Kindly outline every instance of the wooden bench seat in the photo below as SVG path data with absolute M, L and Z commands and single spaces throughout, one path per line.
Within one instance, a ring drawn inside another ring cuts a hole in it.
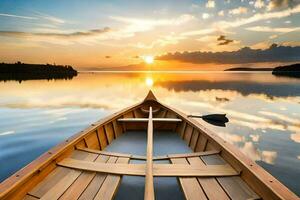
M 83 170 L 73 169 L 59 166 L 53 171 L 40 183 L 23 198 L 26 200 L 45 199 L 49 199 L 53 200 L 57 199 L 61 200 L 65 199 L 112 199 L 116 192 L 120 183 L 122 176 L 120 175 L 112 175 L 105 173 L 92 172 Z M 74 159 L 96 163 L 120 163 L 125 164 L 129 162 L 129 158 L 111 156 L 99 155 L 87 152 L 75 150 L 71 157 Z
M 239 173 L 234 170 L 230 165 L 218 165 L 202 166 L 183 164 L 179 164 L 175 165 L 171 164 L 153 164 L 153 176 L 163 176 L 161 177 L 170 176 L 186 176 L 190 177 L 195 176 L 202 176 L 206 177 L 213 176 L 213 177 L 220 176 L 229 176 L 238 175 Z M 127 164 L 99 163 L 84 161 L 68 158 L 58 163 L 58 165 L 74 169 L 81 170 L 89 171 L 106 173 L 124 175 L 141 176 L 145 176 L 146 168 L 146 164 Z

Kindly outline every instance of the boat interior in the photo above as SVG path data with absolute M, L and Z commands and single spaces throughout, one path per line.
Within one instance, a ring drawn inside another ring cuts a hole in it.
M 288 197 L 295 197 L 279 182 L 253 162 L 231 149 L 230 145 L 187 116 L 158 102 L 151 92 L 146 99 L 141 103 L 114 114 L 93 124 L 83 131 L 50 150 L 4 182 L 0 188 L 2 192 L 2 199 L 24 199 L 28 200 L 47 199 L 167 199 L 278 199 Z M 275 191 L 280 187 L 280 192 Z

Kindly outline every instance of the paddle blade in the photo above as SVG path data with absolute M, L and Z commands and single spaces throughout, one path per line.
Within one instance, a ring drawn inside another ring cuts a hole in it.
M 206 115 L 202 116 L 203 121 L 204 120 L 213 121 L 221 123 L 225 123 L 229 122 L 229 120 L 226 116 L 226 114 L 209 114 L 211 115 Z
M 188 117 L 199 118 L 201 118 L 206 122 L 213 125 L 218 126 L 224 127 L 226 126 L 225 123 L 229 122 L 229 120 L 226 116 L 226 114 L 209 114 L 211 115 L 198 116 L 192 115 L 188 115 Z

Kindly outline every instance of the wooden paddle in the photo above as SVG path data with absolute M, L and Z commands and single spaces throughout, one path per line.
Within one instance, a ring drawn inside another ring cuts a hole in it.
M 226 126 L 225 123 L 229 122 L 229 120 L 226 116 L 226 114 L 210 114 L 208 115 L 204 115 L 200 116 L 196 115 L 188 115 L 188 117 L 196 118 L 200 118 L 202 119 L 208 123 L 212 124 L 212 125 L 225 127 Z

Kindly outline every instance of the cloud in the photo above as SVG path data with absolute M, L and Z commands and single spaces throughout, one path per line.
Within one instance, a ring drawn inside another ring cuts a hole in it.
M 263 0 L 256 0 L 254 4 L 254 7 L 257 8 L 263 8 L 265 5 Z
M 182 33 L 182 35 L 187 36 L 193 36 L 200 35 L 211 34 L 215 32 L 222 32 L 220 33 L 228 32 L 227 29 L 232 28 L 243 26 L 249 24 L 260 21 L 274 19 L 278 19 L 290 16 L 290 15 L 300 13 L 300 5 L 295 5 L 294 7 L 279 11 L 260 13 L 255 14 L 247 18 L 240 18 L 234 21 L 220 21 L 213 24 L 211 28 L 192 30 Z M 240 11 L 232 11 L 231 9 L 231 13 L 237 13 Z M 221 12 L 218 16 L 222 16 L 225 12 Z M 208 14 L 208 15 L 204 17 L 209 17 L 208 13 L 203 13 L 204 16 L 204 14 Z
M 33 20 L 46 20 L 52 23 L 57 24 L 62 24 L 66 23 L 66 21 L 60 18 L 49 15 L 42 13 L 38 12 L 34 12 L 38 14 L 37 15 L 31 16 L 27 16 L 17 15 L 5 13 L 0 13 L 0 16 L 7 17 L 17 18 Z
M 276 33 L 274 32 L 282 33 L 286 33 L 295 31 L 299 31 L 300 29 L 300 27 L 294 27 L 284 28 L 286 27 L 282 28 L 275 28 L 264 26 L 253 26 L 255 27 L 250 27 L 244 28 L 247 30 L 259 32 L 271 32 Z
M 241 151 L 251 159 L 255 161 L 262 161 L 273 165 L 275 162 L 277 158 L 277 152 L 275 151 L 259 151 L 255 145 L 254 146 L 252 142 L 245 142 L 243 147 L 240 147 Z
M 175 60 L 185 62 L 201 64 L 207 63 L 226 64 L 237 64 L 248 63 L 271 62 L 293 62 L 300 61 L 300 46 L 293 47 L 289 46 L 279 46 L 273 43 L 269 48 L 264 50 L 262 49 L 252 49 L 248 47 L 245 47 L 236 51 L 226 52 L 203 52 L 199 51 L 193 52 L 182 52 L 170 53 L 157 57 L 158 60 Z
M 260 114 L 267 116 L 276 118 L 284 122 L 284 124 L 290 123 L 291 124 L 300 124 L 300 120 L 293 118 L 287 116 L 282 114 L 266 111 L 259 111 Z
M 222 35 L 220 35 L 217 39 L 217 41 L 219 41 L 218 45 L 226 45 L 233 42 L 233 40 L 227 39 L 226 36 Z
M 230 133 L 226 132 L 222 132 L 218 131 L 217 134 L 225 140 L 231 143 L 232 144 L 243 142 L 245 141 L 245 137 L 240 135 Z
M 194 19 L 195 18 L 193 15 L 189 14 L 183 14 L 176 18 L 166 19 L 147 19 L 133 18 L 118 16 L 110 16 L 110 19 L 120 22 L 121 22 L 131 25 L 127 28 L 130 29 L 138 31 L 144 31 L 151 30 L 156 27 L 159 26 L 178 25 L 180 25 L 188 22 Z
M 134 18 L 119 16 L 110 16 L 110 20 L 111 19 L 118 22 L 125 23 L 125 27 L 122 28 L 113 32 L 112 34 L 112 38 L 117 39 L 128 37 L 133 37 L 137 33 L 150 31 L 158 27 L 167 26 L 178 26 L 189 22 L 195 19 L 195 16 L 194 16 L 190 14 L 183 14 L 179 16 L 174 18 L 160 19 L 162 18 L 156 19 L 148 19 Z
M 220 16 L 224 16 L 225 15 L 224 10 L 222 10 L 218 12 L 219 17 Z
M 0 36 L 3 36 L 30 39 L 34 41 L 52 43 L 56 44 L 67 45 L 71 44 L 76 41 L 81 43 L 90 45 L 100 40 L 102 41 L 107 40 L 105 41 L 117 40 L 125 38 L 133 37 L 136 33 L 150 31 L 158 27 L 165 26 L 178 26 L 188 22 L 196 18 L 192 15 L 188 14 L 183 14 L 179 16 L 174 18 L 158 19 L 151 19 L 131 18 L 119 16 L 112 16 L 109 18 L 115 21 L 120 22 L 125 24 L 125 26 L 121 28 L 112 30 L 109 28 L 98 29 L 83 31 L 69 31 L 57 29 L 36 29 L 30 32 L 10 31 L 0 31 Z M 156 40 L 149 45 L 141 44 L 143 43 L 133 44 L 129 44 L 129 46 L 134 46 L 140 48 L 153 48 L 154 45 L 158 45 L 163 46 L 170 44 L 176 44 L 180 40 L 185 39 L 185 36 L 180 35 L 178 36 L 171 35 L 169 36 L 161 37 Z M 38 17 L 44 19 L 51 21 L 51 23 L 60 25 L 61 24 L 66 23 L 66 21 L 49 15 L 38 13 Z
M 215 1 L 213 0 L 208 0 L 206 4 L 206 7 L 209 8 L 214 8 L 215 6 Z
M 156 46 L 165 47 L 163 46 L 178 44 L 178 42 L 182 40 L 187 39 L 187 37 L 182 35 L 177 35 L 174 33 L 170 33 L 169 35 L 161 36 L 157 39 L 147 44 L 143 43 L 144 42 L 139 42 L 132 44 L 128 44 L 129 46 L 141 49 L 151 49 L 155 47 Z
M 203 29 L 192 31 L 188 31 L 181 34 L 181 35 L 186 36 L 190 36 L 205 35 L 210 34 L 216 31 L 217 30 L 213 28 L 209 28 L 207 29 Z
M 295 5 L 296 5 L 296 4 L 295 0 L 270 0 L 270 1 L 267 7 L 268 10 L 270 10 L 286 7 L 291 7 Z
M 277 152 L 273 151 L 262 151 L 261 154 L 262 161 L 263 161 L 269 164 L 274 164 L 277 157 Z
M 32 38 L 36 37 L 43 38 L 47 38 L 66 39 L 75 39 L 83 37 L 97 36 L 108 32 L 111 30 L 110 28 L 106 27 L 107 28 L 99 29 L 95 29 L 87 31 L 82 31 L 67 33 L 36 33 L 28 32 L 8 31 L 0 31 L 0 36 L 14 37 L 25 38 Z
M 260 138 L 260 135 L 250 135 L 250 139 L 251 138 L 253 142 L 258 142 Z
M 291 134 L 290 139 L 291 137 L 291 141 L 292 140 L 295 142 L 300 143 L 300 133 L 294 133 L 296 134 Z
M 39 18 L 33 17 L 25 16 L 10 14 L 4 13 L 0 13 L 0 16 L 9 17 L 18 18 L 25 19 L 36 20 Z
M 208 13 L 203 13 L 202 16 L 203 19 L 208 19 L 210 16 L 210 14 Z
M 277 38 L 279 36 L 275 34 L 270 36 L 269 35 L 269 39 L 272 39 L 270 40 Z
M 56 17 L 46 14 L 39 12 L 35 12 L 38 14 L 37 17 L 43 19 L 44 19 L 52 23 L 57 24 L 62 24 L 66 23 L 66 21 L 60 18 Z
M 246 14 L 248 11 L 249 10 L 245 7 L 239 7 L 228 11 L 229 14 L 236 15 Z
M 14 134 L 16 132 L 14 131 L 7 131 L 3 132 L 0 132 L 0 136 Z
M 252 23 L 259 21 L 273 19 L 279 19 L 285 17 L 287 17 L 293 14 L 300 13 L 300 5 L 297 5 L 297 6 L 280 11 L 270 12 L 262 13 L 258 13 L 248 18 L 242 18 L 235 21 L 222 21 L 214 25 L 221 27 L 219 28 L 222 28 L 238 27 L 240 26 Z

